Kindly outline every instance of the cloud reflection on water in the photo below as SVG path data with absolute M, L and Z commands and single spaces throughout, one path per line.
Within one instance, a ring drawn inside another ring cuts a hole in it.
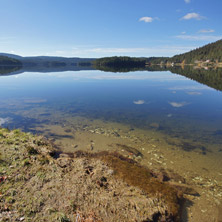
M 168 102 L 170 105 L 176 108 L 180 108 L 189 104 L 190 103 L 184 102 Z
M 133 103 L 137 105 L 141 105 L 145 103 L 145 101 L 143 100 L 136 100 L 138 101 L 133 101 Z

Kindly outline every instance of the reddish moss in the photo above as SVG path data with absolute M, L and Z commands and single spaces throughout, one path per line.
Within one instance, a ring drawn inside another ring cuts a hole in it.
M 74 153 L 74 157 L 80 157 L 99 158 L 114 170 L 114 175 L 119 178 L 120 178 L 128 184 L 139 188 L 143 191 L 149 196 L 160 198 L 165 202 L 168 207 L 168 213 L 174 217 L 176 222 L 178 219 L 178 214 L 180 206 L 179 205 L 179 199 L 177 194 L 177 190 L 168 184 L 161 182 L 157 179 L 152 176 L 152 172 L 144 166 L 139 165 L 136 161 L 125 157 L 117 153 L 110 153 L 105 151 L 97 153 L 89 153 L 78 151 Z
M 165 200 L 166 203 L 169 207 L 169 212 L 173 215 L 177 215 L 179 210 L 177 191 L 172 187 L 167 184 L 163 183 L 152 177 L 150 170 L 144 167 L 132 162 L 125 159 L 115 155 L 110 154 L 108 155 L 101 156 L 101 159 L 105 162 L 114 170 L 114 174 L 118 177 L 120 178 L 130 185 L 135 186 L 139 188 L 148 194 L 148 195 L 160 197 Z

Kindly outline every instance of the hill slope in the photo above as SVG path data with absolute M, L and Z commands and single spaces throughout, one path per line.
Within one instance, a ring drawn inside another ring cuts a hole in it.
M 204 61 L 209 60 L 212 62 L 222 62 L 222 40 L 220 40 L 213 43 L 208 44 L 204 46 L 191 51 L 183 54 L 173 56 L 173 57 L 169 59 L 173 62 L 180 63 L 184 61 L 187 64 L 195 63 L 195 61 Z
M 16 59 L 7 57 L 5 56 L 1 56 L 0 54 L 0 66 L 22 66 L 22 63 Z
M 76 57 L 70 58 L 63 57 L 49 56 L 40 56 L 28 57 L 24 57 L 12 54 L 2 53 L 0 53 L 0 56 L 7 56 L 8 58 L 15 59 L 19 60 L 23 65 L 24 66 L 38 66 L 49 67 L 53 67 L 76 66 L 90 66 L 92 62 L 95 59 L 91 58 L 80 58 Z

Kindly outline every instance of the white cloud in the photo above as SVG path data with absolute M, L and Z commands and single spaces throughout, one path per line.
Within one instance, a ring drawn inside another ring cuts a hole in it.
M 137 101 L 133 101 L 133 103 L 137 105 L 141 105 L 145 103 L 145 101 L 143 100 L 139 100 Z
M 190 103 L 184 102 L 169 102 L 170 105 L 176 108 L 179 108 L 189 104 Z
M 190 3 L 192 1 L 190 0 L 184 0 L 186 4 L 187 3 Z
M 212 33 L 216 31 L 212 29 L 201 29 L 203 30 L 199 30 L 198 33 Z
M 92 46 L 88 46 L 84 47 L 80 46 L 70 47 L 67 51 L 67 49 L 63 51 L 52 51 L 47 53 L 48 56 L 55 56 L 74 57 L 97 58 L 109 56 L 134 56 L 138 57 L 165 56 L 172 56 L 176 54 L 181 54 L 196 48 L 199 45 L 182 46 L 184 45 L 172 45 L 168 44 L 170 45 L 162 45 L 155 47 L 112 47 Z M 29 54 L 25 55 L 23 53 L 23 56 L 30 56 Z M 19 54 L 19 52 L 16 53 Z
M 138 54 L 141 56 L 162 56 L 171 54 L 174 55 L 174 54 L 186 52 L 194 48 L 195 47 L 190 46 L 186 47 L 182 46 L 161 46 L 163 47 L 159 47 L 141 48 L 94 48 L 86 50 L 88 52 L 94 53 L 103 54 L 109 54 L 122 55 L 129 54 Z
M 216 41 L 222 39 L 222 36 L 206 35 L 179 35 L 175 37 L 183 40 L 201 41 Z
M 201 20 L 205 18 L 206 17 L 204 17 L 197 13 L 189 13 L 187 14 L 180 19 L 184 20 L 188 20 L 192 19 Z
M 143 17 L 138 20 L 140 21 L 142 21 L 148 23 L 154 22 L 152 21 L 156 18 L 148 17 Z

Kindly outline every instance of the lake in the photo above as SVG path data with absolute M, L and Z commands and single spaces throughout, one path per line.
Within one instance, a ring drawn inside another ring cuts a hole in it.
M 182 184 L 185 183 L 193 187 L 200 194 L 187 196 L 195 204 L 187 208 L 187 215 L 199 218 L 203 216 L 215 214 L 215 210 L 222 198 L 222 92 L 169 71 L 141 71 L 122 73 L 114 73 L 95 70 L 86 70 L 82 71 L 76 71 L 41 73 L 32 72 L 0 77 L 0 125 L 11 129 L 19 128 L 25 131 L 43 135 L 51 140 L 64 152 L 72 152 L 79 150 L 94 152 L 105 150 L 112 151 L 117 151 L 136 160 L 152 169 L 163 169 L 176 175 L 175 182 Z

